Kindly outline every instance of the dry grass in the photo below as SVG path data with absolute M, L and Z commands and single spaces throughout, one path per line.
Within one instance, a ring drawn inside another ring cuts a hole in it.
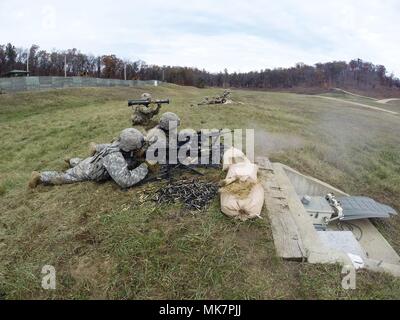
M 250 193 L 255 184 L 254 182 L 249 181 L 245 181 L 243 182 L 238 180 L 220 189 L 220 192 L 225 192 L 233 194 L 240 199 L 246 198 Z
M 199 89 L 169 85 L 165 87 L 74 89 L 0 96 L 0 133 L 2 137 L 0 167 L 0 298 L 71 299 L 108 298 L 116 299 L 169 298 L 252 298 L 342 299 L 400 298 L 400 281 L 387 275 L 362 272 L 357 276 L 357 291 L 345 291 L 341 288 L 340 267 L 286 262 L 276 257 L 270 226 L 267 219 L 243 222 L 231 220 L 220 213 L 217 197 L 208 211 L 200 214 L 190 214 L 178 206 L 158 206 L 142 197 L 160 187 L 154 183 L 122 191 L 112 182 L 97 184 L 91 182 L 53 187 L 40 187 L 33 191 L 27 190 L 26 183 L 32 170 L 65 169 L 63 158 L 67 156 L 86 155 L 89 141 L 108 142 L 130 123 L 130 111 L 125 102 L 146 90 L 161 98 L 168 97 L 173 101 L 163 109 L 181 115 L 183 127 L 203 128 L 256 128 L 257 153 L 285 163 L 305 173 L 326 181 L 350 193 L 372 196 L 400 210 L 400 118 L 390 115 L 303 95 L 246 91 L 234 91 L 232 97 L 236 104 L 189 107 L 192 103 L 217 93 L 214 89 Z M 395 248 L 400 253 L 399 233 L 400 227 L 399 217 L 376 223 Z M 41 290 L 41 267 L 46 264 L 54 265 L 57 272 L 57 291 Z M 209 174 L 213 179 L 222 174 L 211 169 Z

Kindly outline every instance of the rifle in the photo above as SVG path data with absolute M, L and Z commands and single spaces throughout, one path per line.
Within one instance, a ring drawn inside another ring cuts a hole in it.
M 169 99 L 154 100 L 148 99 L 139 99 L 135 100 L 128 100 L 128 106 L 141 105 L 143 105 L 147 107 L 151 104 L 155 104 L 159 105 L 164 104 L 169 104 Z

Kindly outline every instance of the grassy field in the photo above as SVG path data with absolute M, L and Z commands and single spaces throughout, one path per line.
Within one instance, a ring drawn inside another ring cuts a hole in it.
M 63 157 L 86 156 L 89 141 L 108 142 L 130 124 L 131 111 L 126 101 L 147 91 L 160 98 L 170 98 L 173 102 L 162 109 L 180 114 L 183 128 L 254 128 L 256 132 L 256 153 L 284 163 L 353 194 L 371 196 L 400 210 L 400 117 L 343 103 L 305 95 L 246 91 L 233 91 L 231 105 L 191 107 L 191 103 L 201 100 L 203 96 L 219 93 L 218 89 L 200 89 L 170 85 L 155 88 L 94 88 L 0 95 L 0 132 L 1 136 L 0 183 L 0 299 L 89 299 L 100 298 L 123 299 L 163 298 L 181 299 L 185 298 L 306 299 L 347 299 L 400 298 L 400 280 L 384 274 L 361 272 L 357 276 L 357 290 L 346 291 L 341 288 L 341 267 L 334 265 L 316 265 L 284 261 L 276 256 L 268 219 L 244 222 L 234 221 L 221 214 L 217 197 L 207 212 L 191 214 L 178 206 L 157 206 L 153 203 L 143 201 L 142 195 L 151 193 L 161 186 L 154 183 L 122 191 L 112 182 L 98 184 L 90 182 L 28 190 L 26 186 L 32 170 L 65 169 Z M 400 253 L 400 217 L 374 222 L 396 250 Z M 41 268 L 47 264 L 55 266 L 57 274 L 57 290 L 41 289 Z M 210 168 L 206 178 L 218 180 L 222 173 Z

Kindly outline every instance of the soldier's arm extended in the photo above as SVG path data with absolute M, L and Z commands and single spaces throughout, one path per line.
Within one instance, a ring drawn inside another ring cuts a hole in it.
M 107 147 L 108 147 L 112 144 L 111 143 L 108 143 L 104 144 L 95 144 L 95 150 L 96 152 L 100 152 L 101 151 Z
M 150 105 L 146 107 L 147 106 L 140 105 L 139 107 L 139 111 L 144 114 L 149 114 L 156 113 L 160 110 L 161 106 L 161 104 L 156 104 L 158 105 Z
M 148 172 L 148 167 L 144 162 L 136 168 L 132 170 L 128 170 L 128 165 L 122 154 L 118 151 L 107 156 L 103 160 L 103 164 L 106 169 L 111 177 L 117 184 L 123 188 L 127 188 L 132 186 L 136 184 L 145 178 Z

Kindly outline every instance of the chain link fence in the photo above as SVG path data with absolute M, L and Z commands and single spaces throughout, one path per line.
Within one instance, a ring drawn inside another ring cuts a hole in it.
M 4 93 L 11 92 L 43 90 L 62 88 L 81 87 L 112 87 L 116 86 L 131 87 L 149 85 L 157 86 L 160 82 L 156 80 L 140 81 L 142 80 L 129 80 L 107 79 L 98 78 L 76 77 L 54 77 L 48 76 L 40 77 L 33 76 L 29 77 L 0 78 L 0 92 Z

